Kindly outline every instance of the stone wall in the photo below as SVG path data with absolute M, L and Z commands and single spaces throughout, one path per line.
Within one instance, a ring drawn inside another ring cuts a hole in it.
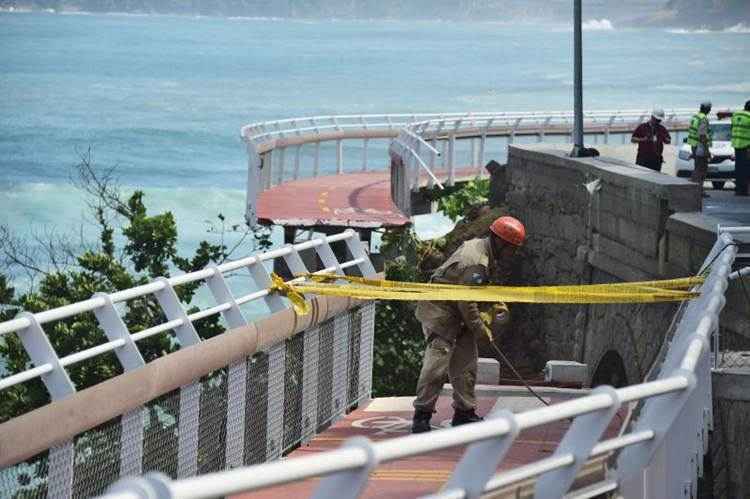
M 532 147 L 510 147 L 508 165 L 494 169 L 504 176 L 506 185 L 492 197 L 508 204 L 512 213 L 527 225 L 528 239 L 519 271 L 519 281 L 524 284 L 586 284 L 680 277 L 697 274 L 715 240 L 718 220 L 701 212 L 700 192 L 695 184 L 619 161 L 605 158 L 570 159 L 562 150 Z M 515 333 L 539 340 L 546 348 L 546 359 L 575 360 L 589 364 L 589 381 L 616 385 L 637 383 L 647 377 L 659 354 L 676 309 L 674 304 L 616 305 L 530 305 L 513 307 Z M 711 437 L 711 451 L 706 460 L 708 484 L 716 497 L 739 497 L 747 490 L 750 441 L 747 425 L 750 420 L 750 371 L 749 367 L 742 376 L 727 372 L 714 374 L 714 430 Z M 750 309 L 738 281 L 730 284 L 720 322 L 721 349 L 750 350 Z M 750 241 L 743 241 L 742 253 L 750 251 Z
M 521 271 L 521 281 L 530 284 L 589 284 L 665 278 L 679 275 L 681 268 L 668 266 L 667 224 L 672 213 L 700 210 L 700 194 L 694 184 L 616 160 L 604 158 L 570 159 L 563 151 L 529 147 L 511 147 L 505 173 L 507 181 L 505 200 L 513 213 L 525 223 L 529 235 Z M 606 377 L 598 380 L 617 384 L 640 381 L 646 374 L 656 355 L 675 309 L 673 304 L 643 305 L 564 305 L 519 307 L 516 324 L 528 335 L 542 339 L 546 347 L 547 358 L 577 360 L 589 364 L 591 378 L 598 372 Z M 599 365 L 607 352 L 615 352 L 622 360 L 625 380 L 616 366 Z

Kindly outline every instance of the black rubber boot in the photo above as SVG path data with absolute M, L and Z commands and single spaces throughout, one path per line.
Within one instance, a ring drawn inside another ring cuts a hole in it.
M 485 420 L 484 418 L 479 416 L 475 413 L 474 409 L 468 410 L 460 410 L 456 409 L 453 416 L 452 421 L 452 426 L 457 426 L 469 423 L 473 423 Z
M 413 422 L 411 432 L 414 434 L 427 432 L 431 431 L 431 426 L 430 421 L 432 416 L 431 412 L 416 410 L 413 417 Z

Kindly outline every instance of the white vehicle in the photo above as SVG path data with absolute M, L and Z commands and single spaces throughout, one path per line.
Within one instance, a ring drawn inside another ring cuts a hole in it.
M 711 157 L 708 168 L 706 179 L 711 181 L 715 189 L 722 189 L 727 180 L 733 180 L 735 175 L 734 149 L 731 145 L 731 124 L 726 121 L 710 121 L 709 127 L 713 135 L 713 141 L 710 149 Z M 690 177 L 694 169 L 694 161 L 691 156 L 692 152 L 691 148 L 687 143 L 683 143 L 679 149 L 675 164 L 675 169 L 678 177 Z

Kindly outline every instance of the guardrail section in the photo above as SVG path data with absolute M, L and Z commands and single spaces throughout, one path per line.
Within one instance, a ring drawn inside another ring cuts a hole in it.
M 358 497 L 366 485 L 370 472 L 382 463 L 462 445 L 469 445 L 447 484 L 430 498 L 473 498 L 485 493 L 500 491 L 528 479 L 535 479 L 535 498 L 558 498 L 568 493 L 577 473 L 589 459 L 620 452 L 615 465 L 605 481 L 592 485 L 569 497 L 592 497 L 591 492 L 601 493 L 619 489 L 625 497 L 694 497 L 697 478 L 702 473 L 700 458 L 707 449 L 707 433 L 711 425 L 711 354 L 708 341 L 716 329 L 736 251 L 730 233 L 721 233 L 705 263 L 709 272 L 699 297 L 682 308 L 670 348 L 655 380 L 618 389 L 604 385 L 577 399 L 517 414 L 504 411 L 491 414 L 484 422 L 374 443 L 364 438 L 352 438 L 337 450 L 288 460 L 175 481 L 153 474 L 123 482 L 112 489 L 109 499 L 145 497 L 137 491 L 146 487 L 162 490 L 159 497 L 198 498 L 217 497 L 322 476 L 314 497 Z M 571 418 L 572 424 L 554 453 L 547 458 L 497 474 L 497 467 L 520 431 Z M 637 421 L 618 437 L 600 441 L 601 436 L 614 414 L 623 404 L 642 404 Z
M 319 116 L 249 124 L 242 128 L 241 136 L 247 146 L 248 164 L 246 220 L 252 225 L 257 221 L 256 200 L 260 193 L 276 185 L 301 178 L 387 169 L 388 165 L 387 149 L 392 140 L 403 149 L 413 149 L 405 161 L 417 161 L 420 146 L 423 153 L 432 147 L 434 156 L 424 159 L 434 172 L 437 168 L 446 172 L 440 181 L 452 186 L 457 166 L 476 168 L 479 174 L 491 149 L 489 139 L 505 137 L 510 144 L 519 137 L 535 137 L 539 143 L 554 137 L 566 137 L 571 142 L 573 130 L 573 115 L 569 112 L 541 112 L 434 113 Z M 621 141 L 640 123 L 649 118 L 650 110 L 620 110 L 616 111 L 589 111 L 584 116 L 585 131 L 597 142 L 609 143 L 611 134 L 624 134 Z M 685 130 L 694 110 L 674 109 L 666 112 L 665 126 L 678 133 Z M 350 150 L 345 158 L 344 142 Z M 374 158 L 373 150 L 384 156 Z M 333 150 L 321 150 L 329 145 Z
M 0 324 L 2 334 L 27 335 L 23 342 L 35 366 L 2 379 L 3 389 L 41 376 L 53 400 L 50 404 L 0 424 L 0 497 L 88 497 L 98 494 L 119 478 L 152 469 L 179 478 L 276 459 L 345 413 L 347 409 L 370 397 L 371 387 L 374 304 L 321 297 L 311 298 L 313 313 L 299 318 L 285 299 L 267 292 L 270 281 L 265 263 L 283 257 L 293 273 L 308 272 L 298 253 L 314 250 L 329 272 L 342 273 L 356 270 L 358 275 L 371 276 L 375 273 L 356 232 L 351 231 L 294 245 L 109 295 L 97 295 L 85 301 Z M 96 314 L 109 342 L 59 359 L 43 331 L 44 324 L 90 311 Z M 89 358 L 113 351 L 121 362 L 125 373 L 77 393 L 65 370 L 76 359 Z M 127 307 L 127 300 L 154 292 L 163 309 L 168 322 L 135 334 L 128 333 L 114 304 Z M 216 298 L 216 305 L 188 316 L 174 296 L 173 286 L 202 279 Z M 136 344 L 143 338 L 172 331 L 183 348 L 144 365 Z M 199 340 L 191 322 L 220 312 L 230 330 L 206 341 Z M 225 273 L 244 269 L 260 290 L 242 297 L 234 297 L 223 279 Z M 238 305 L 264 299 L 272 313 L 251 323 L 245 319 Z M 330 244 L 347 244 L 350 260 L 338 262 Z

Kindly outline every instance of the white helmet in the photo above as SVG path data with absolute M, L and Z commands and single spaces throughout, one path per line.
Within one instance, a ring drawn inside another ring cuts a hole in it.
M 652 113 L 652 117 L 659 120 L 664 120 L 665 118 L 665 113 L 663 109 L 659 108 L 655 108 Z

